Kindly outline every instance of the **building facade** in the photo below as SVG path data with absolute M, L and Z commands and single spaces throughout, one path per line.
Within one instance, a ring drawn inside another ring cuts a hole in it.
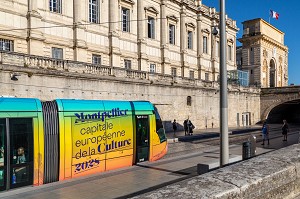
M 193 79 L 200 79 L 210 81 L 217 81 L 219 73 L 219 36 L 213 36 L 212 31 L 218 24 L 219 16 L 215 8 L 210 8 L 202 4 L 200 0 L 196 1 L 192 0 L 82 0 L 2 0 L 0 8 L 0 49 L 5 50 L 59 59 L 70 60 L 151 72 Z M 227 18 L 227 46 L 228 50 L 227 57 L 228 70 L 236 70 L 235 56 L 237 27 L 236 22 Z
M 288 86 L 288 47 L 284 45 L 284 33 L 262 19 L 259 18 L 243 22 L 243 28 L 244 32 L 242 38 L 238 39 L 242 43 L 242 47 L 238 47 L 236 51 L 237 55 L 237 65 L 239 69 L 245 70 L 249 72 L 249 79 L 250 85 L 256 85 L 263 88 L 274 87 L 281 87 Z

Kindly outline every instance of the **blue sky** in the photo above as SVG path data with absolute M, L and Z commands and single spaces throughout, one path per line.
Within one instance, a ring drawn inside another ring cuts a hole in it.
M 271 9 L 279 13 L 279 20 L 271 19 L 270 23 L 277 28 L 285 33 L 285 45 L 289 48 L 288 61 L 289 84 L 293 83 L 296 85 L 300 85 L 300 55 L 299 51 L 300 47 L 300 14 L 299 16 L 300 8 L 300 0 L 226 0 L 226 13 L 232 19 L 237 21 L 237 25 L 240 30 L 237 35 L 237 39 L 242 37 L 243 29 L 241 22 L 252 19 L 258 18 L 262 18 L 268 22 L 269 20 L 269 10 Z M 202 3 L 207 6 L 212 7 L 216 7 L 219 12 L 219 0 L 203 0 Z

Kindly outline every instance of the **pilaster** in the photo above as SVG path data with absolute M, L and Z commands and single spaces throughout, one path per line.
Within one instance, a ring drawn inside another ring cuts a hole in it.
M 74 24 L 73 31 L 73 38 L 74 60 L 77 61 L 87 62 L 86 51 L 87 47 L 86 40 L 86 30 L 82 25 L 81 27 L 82 21 L 82 15 L 81 8 L 83 5 L 81 4 L 85 3 L 83 1 L 73 0 L 73 8 L 74 6 L 73 13 L 73 26 Z
M 198 75 L 198 79 L 202 79 L 202 71 L 201 62 L 202 46 L 202 38 L 203 38 L 201 29 L 203 28 L 201 27 L 202 21 L 202 17 L 201 10 L 201 6 L 198 7 L 197 22 L 197 59 Z
M 168 52 L 167 37 L 167 25 L 166 12 L 166 8 L 167 0 L 162 0 L 161 3 L 161 25 L 161 62 L 161 73 L 164 74 L 165 74 L 165 68 L 169 66 L 170 62 L 169 64 Z
M 28 54 L 37 55 L 41 55 L 41 52 L 43 52 L 43 43 L 45 39 L 42 29 L 33 29 L 36 27 L 41 27 L 43 26 L 42 17 L 38 11 L 37 4 L 37 0 L 29 0 L 29 3 L 27 15 L 27 28 L 28 26 L 27 36 L 26 41 L 27 39 L 27 52 Z
M 212 69 L 211 67 L 212 71 L 212 81 L 216 81 L 216 67 L 217 65 L 216 60 L 217 62 L 216 57 L 216 49 L 215 51 L 216 44 L 215 46 L 216 42 L 216 36 L 212 34 L 213 32 L 213 28 L 216 27 L 216 23 L 214 20 L 211 27 L 212 28 L 210 32 L 211 44 L 211 55 Z
M 146 20 L 145 20 L 147 16 L 145 16 L 144 1 L 145 0 L 139 0 L 137 1 L 137 5 L 138 27 L 137 29 L 138 33 L 137 32 L 138 36 L 137 38 L 139 40 L 137 41 L 138 47 L 138 70 L 146 70 L 141 68 L 143 67 L 141 66 L 147 66 L 147 58 L 146 51 L 145 32 L 145 25 Z
M 118 33 L 118 24 L 120 24 L 115 22 L 119 21 L 118 19 L 118 12 L 119 14 L 118 3 L 120 1 L 115 0 L 111 0 L 110 2 L 109 0 L 109 21 L 113 23 L 110 23 L 109 26 L 109 46 L 110 66 L 120 67 L 120 54 L 121 56 L 120 47 L 120 37 Z
M 181 74 L 183 78 L 185 75 L 186 62 L 187 58 L 186 59 L 187 54 L 186 47 L 186 26 L 185 28 L 186 20 L 186 6 L 183 2 L 181 9 L 180 16 L 180 46 L 181 64 Z

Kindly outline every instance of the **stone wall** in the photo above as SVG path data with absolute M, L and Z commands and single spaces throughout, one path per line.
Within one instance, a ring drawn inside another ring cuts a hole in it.
M 147 100 L 152 102 L 158 109 L 168 131 L 171 129 L 171 120 L 176 119 L 181 126 L 183 122 L 188 116 L 199 130 L 206 126 L 209 128 L 219 126 L 219 84 L 216 82 L 210 82 L 153 73 L 103 66 L 94 65 L 80 62 L 58 60 L 42 57 L 31 56 L 22 54 L 1 52 L 0 55 L 0 87 L 2 96 L 12 96 L 30 98 L 39 98 L 42 100 L 51 100 L 59 98 L 97 99 L 110 100 Z M 243 113 L 250 113 L 249 124 L 254 124 L 260 120 L 260 104 L 259 89 L 253 88 L 246 88 L 235 85 L 229 85 L 228 90 L 228 94 L 229 126 L 236 126 L 241 123 Z M 17 75 L 17 81 L 11 80 L 11 74 Z M 191 106 L 187 105 L 187 99 L 189 95 L 191 98 Z
M 284 199 L 293 198 L 300 193 L 300 157 L 299 155 L 300 149 L 299 145 L 295 145 L 288 147 L 266 154 L 229 166 L 186 180 L 170 185 L 154 191 L 134 198 L 149 198 L 147 199 L 166 198 L 178 199 L 187 198 L 211 198 L 216 199 L 221 198 L 266 199 Z

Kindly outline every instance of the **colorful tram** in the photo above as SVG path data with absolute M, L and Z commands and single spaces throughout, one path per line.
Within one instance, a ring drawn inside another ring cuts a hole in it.
M 0 98 L 0 190 L 6 190 L 29 185 L 39 185 L 111 170 L 136 164 L 142 161 L 154 161 L 163 157 L 167 152 L 167 142 L 161 119 L 156 109 L 149 101 L 117 101 L 83 100 L 58 99 L 54 101 L 42 102 L 38 99 L 6 98 Z

